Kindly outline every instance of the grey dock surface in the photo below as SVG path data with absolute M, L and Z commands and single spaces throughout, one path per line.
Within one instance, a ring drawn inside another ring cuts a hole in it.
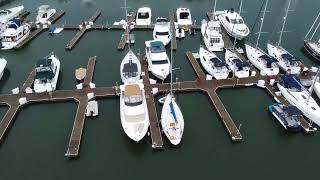
M 119 40 L 118 48 L 116 49 L 120 50 L 124 50 L 126 44 L 128 40 L 128 34 L 129 34 L 131 30 L 130 27 L 131 23 L 135 20 L 136 16 L 136 12 L 132 12 L 130 17 L 129 18 L 127 23 L 128 25 L 125 30 L 121 37 L 120 42 Z
M 155 149 L 160 149 L 163 147 L 163 143 L 160 128 L 160 123 L 157 114 L 154 99 L 153 95 L 151 94 L 152 88 L 151 83 L 150 85 L 148 70 L 147 63 L 144 56 L 143 55 L 139 55 L 139 57 L 141 64 L 142 68 L 142 72 L 146 75 L 142 76 L 145 90 L 145 94 L 147 103 L 148 110 L 150 123 L 150 127 L 152 143 L 152 147 Z
M 174 11 L 170 11 L 169 16 L 170 20 L 171 36 L 172 36 L 171 41 L 171 48 L 174 50 L 178 49 L 177 48 L 176 34 L 175 25 L 175 16 L 173 12 Z
M 76 32 L 76 34 L 66 46 L 66 50 L 72 50 L 74 47 L 80 40 L 89 29 L 88 30 L 85 26 L 88 24 L 85 24 L 84 27 L 83 26 L 77 34 Z M 101 15 L 101 11 L 96 11 L 88 20 L 88 22 L 95 22 L 100 15 Z M 78 27 L 79 29 L 79 26 Z

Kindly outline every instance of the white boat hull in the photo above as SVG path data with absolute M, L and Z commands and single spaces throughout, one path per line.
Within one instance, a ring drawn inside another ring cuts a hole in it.
M 24 35 L 16 41 L 12 41 L 10 42 L 6 41 L 2 41 L 2 45 L 1 50 L 9 50 L 14 48 L 27 38 L 30 34 L 31 29 L 30 26 L 25 24 L 26 25 L 23 25 L 19 28 L 25 28 Z
M 135 54 L 130 50 L 126 55 L 122 61 L 120 67 L 120 75 L 123 83 L 126 84 L 136 83 L 140 80 L 141 74 L 141 64 L 139 60 Z M 138 71 L 138 75 L 134 77 L 128 77 L 123 73 L 124 65 L 124 64 L 129 63 L 130 59 L 133 63 L 137 64 Z
M 18 6 L 13 8 L 7 9 L 11 11 L 11 13 L 7 15 L 3 16 L 0 16 L 0 23 L 6 23 L 10 20 L 16 17 L 24 10 L 24 6 Z
M 7 65 L 7 61 L 3 58 L 0 58 L 0 81 L 2 79 L 6 65 Z
M 225 57 L 226 62 L 228 65 L 228 66 L 237 78 L 245 78 L 249 77 L 250 71 L 248 66 L 248 69 L 237 70 L 236 65 L 231 61 L 236 58 L 236 59 L 240 59 L 235 53 L 230 51 L 231 50 L 226 50 Z
M 171 143 L 171 144 L 176 145 L 180 144 L 183 135 L 184 129 L 184 119 L 181 110 L 175 101 L 174 97 L 170 94 L 168 94 L 165 100 L 162 108 L 161 117 L 161 125 L 164 132 L 166 136 Z M 172 103 L 172 107 L 173 107 L 176 118 L 177 119 L 175 119 L 170 107 L 170 106 L 171 101 Z
M 201 31 L 204 43 L 206 47 L 209 51 L 223 51 L 224 49 L 224 43 L 221 33 L 217 31 L 211 31 L 208 29 L 207 28 L 208 23 L 207 21 L 203 21 L 201 27 Z M 210 42 L 210 38 L 212 38 L 219 39 L 219 43 L 215 42 L 214 43 Z

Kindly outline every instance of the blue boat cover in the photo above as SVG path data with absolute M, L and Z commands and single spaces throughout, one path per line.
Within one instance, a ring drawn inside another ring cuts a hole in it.
M 214 65 L 216 67 L 222 67 L 227 65 L 219 59 L 217 58 L 211 58 L 210 60 Z
M 50 33 L 55 33 L 53 32 L 57 29 L 56 28 L 53 24 L 51 27 L 50 25 L 49 32 Z
M 165 52 L 165 48 L 163 42 L 161 41 L 154 41 L 150 43 L 151 48 L 151 52 L 154 53 L 158 53 Z
M 11 19 L 8 24 L 8 28 L 11 28 L 16 29 L 21 26 L 22 22 L 20 19 L 14 18 L 15 19 Z
M 265 55 L 260 56 L 259 58 L 260 58 L 266 61 L 267 63 L 267 68 L 271 68 L 272 63 L 274 63 L 279 62 L 274 58 L 269 56 L 264 54 Z
M 302 114 L 300 110 L 295 106 L 286 106 L 288 107 L 283 107 L 283 111 L 287 113 L 289 117 L 290 116 L 300 116 Z
M 298 91 L 302 91 L 303 88 L 301 84 L 300 80 L 297 76 L 292 74 L 287 74 L 289 75 L 282 75 L 281 78 L 283 82 L 283 86 L 286 88 L 292 89 L 293 88 L 297 89 Z
M 295 62 L 298 62 L 299 60 L 295 58 L 295 57 L 289 54 L 283 54 L 280 56 L 284 59 L 288 60 L 291 64 Z
M 172 98 L 171 101 L 169 104 L 171 112 L 174 118 L 176 123 L 177 123 L 177 119 L 176 115 L 172 101 Z
M 232 61 L 234 62 L 236 66 L 239 70 L 243 70 L 244 67 L 248 67 L 249 65 L 247 62 L 243 61 L 242 61 L 239 59 L 233 59 Z

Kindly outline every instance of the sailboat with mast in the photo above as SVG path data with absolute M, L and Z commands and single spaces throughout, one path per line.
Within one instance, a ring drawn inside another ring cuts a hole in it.
M 318 21 L 320 14 L 320 12 L 319 12 L 315 20 L 309 30 L 305 37 L 304 44 L 304 46 L 308 53 L 312 56 L 319 61 L 320 61 L 320 37 L 317 42 L 313 40 L 314 36 L 318 29 L 320 25 L 320 20 Z M 311 36 L 309 38 L 309 35 L 313 28 L 316 23 L 317 21 L 318 23 L 316 27 L 313 32 Z
M 120 73 L 122 81 L 125 84 L 129 84 L 136 83 L 140 80 L 141 74 L 141 64 L 138 58 L 137 57 L 130 48 L 130 39 L 128 44 L 129 50 L 125 57 L 123 59 L 120 66 Z M 129 27 L 130 29 L 130 24 L 128 24 L 127 11 L 127 7 L 126 0 L 125 0 L 125 4 L 126 22 L 127 22 L 126 26 L 127 38 L 130 38 L 129 34 L 130 32 Z
M 184 129 L 184 120 L 183 115 L 180 108 L 177 103 L 172 91 L 173 81 L 173 76 L 172 71 L 173 63 L 172 46 L 171 48 L 170 57 L 171 61 L 170 68 L 170 92 L 166 95 L 162 109 L 161 116 L 161 122 L 162 128 L 166 136 L 169 140 L 171 144 L 176 145 L 180 144 L 183 135 Z
M 267 48 L 269 55 L 277 59 L 278 60 L 278 64 L 281 69 L 288 74 L 298 74 L 301 72 L 303 65 L 300 60 L 299 60 L 281 46 L 282 37 L 287 18 L 291 3 L 292 0 L 289 0 L 288 3 L 288 7 L 286 8 L 285 15 L 283 18 L 284 21 L 283 22 L 282 27 L 280 33 L 279 39 L 276 45 L 270 44 L 272 43 L 267 43 Z
M 242 78 L 249 77 L 250 72 L 250 68 L 248 62 L 242 60 L 237 54 L 235 50 L 236 40 L 237 39 L 234 39 L 233 48 L 231 49 L 226 49 L 225 58 L 225 60 L 231 70 L 234 74 L 234 76 L 238 78 Z M 239 13 L 238 11 L 239 16 L 240 16 L 242 8 L 242 0 L 241 1 L 239 7 Z
M 265 0 L 265 4 L 262 17 L 259 31 L 257 39 L 255 46 L 249 45 L 250 44 L 245 44 L 246 53 L 249 60 L 254 66 L 260 70 L 260 74 L 263 76 L 267 75 L 268 76 L 274 76 L 278 74 L 279 72 L 279 68 L 277 63 L 278 61 L 274 58 L 270 56 L 261 49 L 258 47 L 262 29 L 266 12 L 267 7 L 268 3 L 268 0 Z

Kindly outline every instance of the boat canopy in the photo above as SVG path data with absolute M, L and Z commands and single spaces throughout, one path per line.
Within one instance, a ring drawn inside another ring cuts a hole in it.
M 23 22 L 19 19 L 15 18 L 11 20 L 8 22 L 8 28 L 11 28 L 16 29 L 20 27 L 22 23 Z
M 248 62 L 243 61 L 239 59 L 233 59 L 233 61 L 238 69 L 241 70 L 243 70 L 243 68 L 248 67 L 249 67 L 249 66 Z
M 150 43 L 151 52 L 154 53 L 159 53 L 164 52 L 166 51 L 164 45 L 162 41 L 154 41 Z
M 210 60 L 214 65 L 214 67 L 222 67 L 227 65 L 219 59 L 217 58 L 211 58 Z
M 300 80 L 297 76 L 292 74 L 287 74 L 289 75 L 282 75 L 281 78 L 283 82 L 283 86 L 286 88 L 293 89 L 293 88 L 299 90 L 297 91 L 302 91 L 303 88 L 301 84 Z
M 123 72 L 125 77 L 136 77 L 138 73 L 138 67 L 136 63 L 128 62 L 130 63 L 125 63 L 123 67 Z
M 260 56 L 259 58 L 260 58 L 266 61 L 267 65 L 267 68 L 270 68 L 272 63 L 274 63 L 279 62 L 274 58 L 269 56 L 264 54 L 265 55 Z
M 302 114 L 300 110 L 295 106 L 285 106 L 287 107 L 283 107 L 283 111 L 287 113 L 289 117 L 290 116 L 301 116 Z
M 37 61 L 36 68 L 35 67 L 36 73 L 36 77 L 34 78 L 42 80 L 53 79 L 55 75 L 52 69 L 52 60 L 50 59 L 41 59 Z
M 296 62 L 300 61 L 293 56 L 287 53 L 285 54 L 283 54 L 280 56 L 284 59 L 288 60 L 291 64 L 295 62 Z

